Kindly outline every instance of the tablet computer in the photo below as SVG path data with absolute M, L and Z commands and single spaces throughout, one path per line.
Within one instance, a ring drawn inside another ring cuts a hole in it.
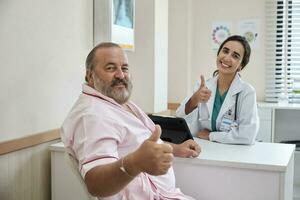
M 185 120 L 186 119 L 176 117 L 162 116 L 153 115 L 149 115 L 150 119 L 156 124 L 160 125 L 162 131 L 161 135 L 161 139 L 165 141 L 177 144 L 179 144 L 189 139 L 193 139 L 193 137 Z

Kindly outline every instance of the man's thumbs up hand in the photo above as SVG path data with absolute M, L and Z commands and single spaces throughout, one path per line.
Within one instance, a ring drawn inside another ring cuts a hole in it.
M 161 135 L 161 129 L 159 125 L 155 125 L 155 129 L 153 133 L 152 131 L 152 135 L 147 139 L 150 141 L 157 142 L 159 139 Z
M 143 142 L 143 144 L 133 153 L 135 166 L 137 167 L 139 172 L 145 172 L 152 175 L 161 175 L 167 173 L 168 169 L 171 167 L 173 158 L 173 148 L 170 144 L 162 143 L 160 144 L 156 142 L 159 140 L 161 134 L 161 130 L 160 126 L 156 125 L 154 130 L 149 138 Z

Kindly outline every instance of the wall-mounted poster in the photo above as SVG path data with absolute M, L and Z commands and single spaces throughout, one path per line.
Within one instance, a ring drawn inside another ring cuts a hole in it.
M 134 50 L 134 0 L 113 0 L 112 2 L 111 33 L 111 41 L 117 43 L 123 48 L 129 50 Z
M 228 21 L 220 21 L 216 22 L 213 22 L 212 25 L 211 40 L 212 48 L 213 50 L 217 50 L 222 42 L 228 37 L 232 34 L 232 22 Z
M 238 26 L 238 34 L 244 36 L 249 43 L 252 49 L 254 49 L 258 48 L 258 43 L 259 29 L 259 25 L 260 23 L 258 19 L 253 19 L 251 20 L 245 20 L 239 21 Z

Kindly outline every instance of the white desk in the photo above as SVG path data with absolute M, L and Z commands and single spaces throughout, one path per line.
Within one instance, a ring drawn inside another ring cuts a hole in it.
M 202 146 L 202 151 L 198 159 L 189 159 L 175 158 L 174 167 L 177 184 L 184 192 L 199 199 L 210 200 L 216 200 L 220 199 L 225 200 L 293 200 L 293 177 L 294 153 L 295 145 L 268 143 L 257 143 L 253 146 L 235 145 L 229 145 L 211 142 L 205 140 L 195 139 Z
M 292 200 L 293 186 L 294 145 L 266 143 L 258 143 L 252 146 L 232 145 L 227 145 L 209 142 L 204 140 L 196 139 L 202 147 L 202 152 L 199 158 L 192 159 L 176 158 L 174 162 L 174 169 L 178 186 L 186 193 L 193 196 L 198 200 Z M 84 199 L 82 190 L 77 189 L 79 185 L 74 178 L 68 176 L 72 176 L 64 159 L 64 148 L 61 142 L 50 146 L 51 153 L 52 173 L 52 200 L 60 200 L 67 199 L 66 196 L 73 200 L 80 199 Z

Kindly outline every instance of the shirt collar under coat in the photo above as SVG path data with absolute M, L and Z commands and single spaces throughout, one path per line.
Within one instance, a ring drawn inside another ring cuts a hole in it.
M 240 77 L 239 73 L 237 73 L 234 78 L 229 88 L 226 96 L 220 111 L 218 117 L 218 118 L 224 114 L 227 110 L 229 105 L 230 106 L 231 106 L 235 104 L 235 100 L 236 94 L 241 92 L 242 90 L 242 80 Z M 207 81 L 207 86 L 211 91 L 211 96 L 207 103 L 208 108 L 209 112 L 210 119 L 211 119 L 213 108 L 216 92 L 217 87 L 218 75 L 214 77 Z

